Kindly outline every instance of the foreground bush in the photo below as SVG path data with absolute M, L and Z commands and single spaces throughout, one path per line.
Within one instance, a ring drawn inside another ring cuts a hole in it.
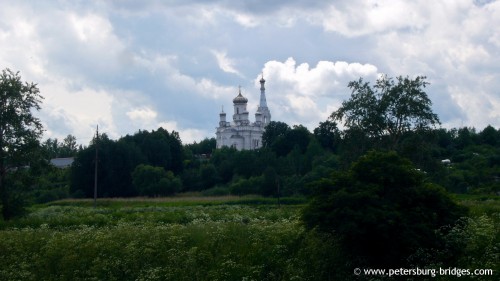
M 466 214 L 465 208 L 459 206 L 439 187 L 425 182 L 422 173 L 415 168 L 410 161 L 399 156 L 394 152 L 381 152 L 371 151 L 353 164 L 349 171 L 325 178 L 315 184 L 317 194 L 304 212 L 303 219 L 308 228 L 316 228 L 327 233 L 334 233 L 339 236 L 345 257 L 360 266 L 391 268 L 409 265 L 407 258 L 420 249 L 444 249 L 446 242 L 443 236 L 435 234 L 440 229 L 454 225 L 457 220 Z M 448 248 L 451 257 L 455 257 L 455 249 Z M 429 260 L 424 260 L 416 264 L 425 265 Z

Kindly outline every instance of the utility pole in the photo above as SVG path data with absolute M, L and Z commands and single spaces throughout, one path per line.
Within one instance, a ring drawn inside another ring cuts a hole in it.
M 97 127 L 95 143 L 96 152 L 95 157 L 95 169 L 94 188 L 94 208 L 96 208 L 97 194 L 98 176 L 98 149 L 99 139 L 98 124 Z
M 279 208 L 281 208 L 280 195 L 280 185 L 279 180 L 280 179 L 276 178 L 277 190 L 278 200 L 278 204 Z

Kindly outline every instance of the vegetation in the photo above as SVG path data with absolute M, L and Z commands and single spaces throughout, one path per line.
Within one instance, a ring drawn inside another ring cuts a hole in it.
M 135 186 L 132 177 L 134 171 L 140 164 L 162 168 L 166 174 L 169 170 L 173 175 L 178 175 L 182 169 L 183 156 L 182 145 L 179 136 L 176 132 L 170 133 L 160 127 L 157 131 L 140 131 L 132 136 L 128 135 L 116 141 L 111 140 L 104 134 L 99 138 L 98 151 L 99 158 L 98 173 L 99 182 L 98 197 L 127 197 L 136 196 L 141 194 L 154 196 L 153 194 L 140 189 L 145 186 Z M 74 163 L 71 168 L 71 193 L 87 197 L 93 197 L 94 191 L 95 155 L 96 145 L 94 139 L 89 147 L 83 149 L 76 154 Z
M 39 139 L 43 131 L 41 121 L 32 114 L 32 110 L 39 110 L 42 97 L 40 95 L 36 84 L 22 81 L 19 73 L 15 73 L 8 69 L 5 69 L 0 76 L 0 194 L 3 219 L 7 220 L 22 212 L 22 197 L 16 185 L 24 185 L 18 182 L 20 177 L 18 171 L 27 165 L 30 161 L 39 144 Z M 8 170 L 13 172 L 7 174 Z
M 488 126 L 478 133 L 474 128 L 438 129 L 439 119 L 431 110 L 431 102 L 423 90 L 427 84 L 425 78 L 381 77 L 373 87 L 361 80 L 350 82 L 351 98 L 311 133 L 305 126 L 273 121 L 267 126 L 263 138 L 263 148 L 253 151 L 240 151 L 230 148 L 215 149 L 215 139 L 205 139 L 199 143 L 183 144 L 177 132 L 164 130 L 140 131 L 113 141 L 104 134 L 84 146 L 77 147 L 75 138 L 69 134 L 62 142 L 51 138 L 40 144 L 41 121 L 31 116 L 30 109 L 39 109 L 40 96 L 35 84 L 22 84 L 18 75 L 5 69 L 0 91 L 4 98 L 27 97 L 26 104 L 13 99 L 6 102 L 0 113 L 1 173 L 1 206 L 5 219 L 0 221 L 0 280 L 332 280 L 358 280 L 352 270 L 357 267 L 490 268 L 499 271 L 500 217 L 500 130 Z M 97 208 L 90 199 L 60 199 L 93 197 L 96 148 L 99 154 L 97 175 L 99 180 Z M 74 157 L 71 168 L 60 169 L 50 165 L 49 160 L 55 157 Z M 21 211 L 24 201 L 31 204 L 23 217 Z M 178 197 L 180 193 L 211 197 Z M 439 276 L 436 280 L 453 280 L 454 276 Z M 476 276 L 476 280 L 487 280 L 488 277 Z
M 347 172 L 334 174 L 331 178 L 322 179 L 312 185 L 317 189 L 314 198 L 304 212 L 304 221 L 309 229 L 317 228 L 321 231 L 337 235 L 340 240 L 342 255 L 353 263 L 363 267 L 388 268 L 409 266 L 409 257 L 418 251 L 426 249 L 457 251 L 459 249 L 446 249 L 446 241 L 436 232 L 446 226 L 454 225 L 457 220 L 466 215 L 466 209 L 455 204 L 442 188 L 424 182 L 422 172 L 416 170 L 410 161 L 400 157 L 394 152 L 385 153 L 372 151 L 355 162 Z M 421 266 L 428 262 L 412 260 L 413 263 L 419 262 Z M 454 257 L 453 253 L 447 253 L 450 257 Z M 455 260 L 447 260 L 452 264 Z
M 414 79 L 400 76 L 396 78 L 397 82 L 393 79 L 383 75 L 372 88 L 368 82 L 363 82 L 362 77 L 357 81 L 350 82 L 348 86 L 353 92 L 350 99 L 343 102 L 341 107 L 336 111 L 332 113 L 331 118 L 335 120 L 344 121 L 344 125 L 350 130 L 363 134 L 373 142 L 374 141 L 383 143 L 392 149 L 397 146 L 405 133 L 412 131 L 417 131 L 426 130 L 433 127 L 439 123 L 438 116 L 433 112 L 431 107 L 432 103 L 423 89 L 429 84 L 425 81 L 426 77 L 419 76 Z
M 306 229 L 300 220 L 303 203 L 277 206 L 277 199 L 257 197 L 219 197 L 209 200 L 205 197 L 177 197 L 160 199 L 103 199 L 94 209 L 90 199 L 56 201 L 52 203 L 33 206 L 28 216 L 0 223 L 1 280 L 233 280 L 353 280 L 352 268 L 360 266 L 347 264 L 339 240 L 335 235 Z M 442 234 L 450 244 L 468 242 L 454 264 L 440 264 L 444 267 L 489 268 L 498 270 L 498 251 L 496 247 L 500 241 L 500 215 L 489 202 L 498 198 L 490 197 L 465 196 L 456 200 L 470 207 L 472 215 L 464 220 L 462 224 Z M 434 280 L 455 280 L 456 276 L 439 276 Z M 488 276 L 480 277 L 475 280 L 495 280 Z M 420 252 L 415 255 L 428 256 L 429 253 Z
M 166 172 L 162 167 L 155 167 L 147 165 L 141 164 L 136 167 L 132 173 L 133 185 L 138 190 L 140 195 L 145 196 L 155 197 L 160 196 L 166 196 L 175 194 L 175 192 L 179 190 L 181 186 L 180 180 L 174 177 L 173 173 L 170 171 Z

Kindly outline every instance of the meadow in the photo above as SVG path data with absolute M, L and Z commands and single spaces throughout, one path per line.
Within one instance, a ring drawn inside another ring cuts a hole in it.
M 300 213 L 306 199 L 286 198 L 281 200 L 257 197 L 229 197 L 192 197 L 145 199 L 100 199 L 94 208 L 92 200 L 65 200 L 33 206 L 27 216 L 8 222 L 0 222 L 0 280 L 336 280 L 343 280 L 352 277 L 352 271 L 344 274 L 332 268 L 342 257 L 335 256 L 335 239 L 313 231 L 307 233 L 300 220 Z M 480 268 L 498 268 L 500 235 L 499 231 L 500 219 L 499 201 L 494 198 L 467 197 L 455 199 L 471 208 L 471 214 L 464 227 L 455 231 L 449 239 L 469 239 L 468 250 L 464 265 Z

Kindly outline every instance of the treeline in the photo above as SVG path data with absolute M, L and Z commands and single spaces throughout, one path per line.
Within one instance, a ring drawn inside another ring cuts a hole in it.
M 301 125 L 290 126 L 280 121 L 269 122 L 262 137 L 263 148 L 251 151 L 240 151 L 230 148 L 216 149 L 216 139 L 206 139 L 198 143 L 183 145 L 177 133 L 167 131 L 161 128 L 155 131 L 140 131 L 113 141 L 104 135 L 92 141 L 89 147 L 78 149 L 71 171 L 71 196 L 93 197 L 95 168 L 97 163 L 98 197 L 159 196 L 171 195 L 180 192 L 201 192 L 206 195 L 243 194 L 260 194 L 266 196 L 284 196 L 307 195 L 312 192 L 310 183 L 331 178 L 333 173 L 347 171 L 362 156 L 371 151 L 394 152 L 410 161 L 425 176 L 425 180 L 440 185 L 450 192 L 467 193 L 498 194 L 500 190 L 500 131 L 490 125 L 478 132 L 473 128 L 444 129 L 439 127 L 439 118 L 432 110 L 432 103 L 423 89 L 428 85 L 425 77 L 419 76 L 413 79 L 401 76 L 394 78 L 382 76 L 372 85 L 362 79 L 350 82 L 348 86 L 352 91 L 351 97 L 312 131 Z M 65 147 L 74 147 L 70 138 L 63 142 Z M 98 158 L 96 164 L 96 147 Z
M 140 131 L 132 136 L 128 135 L 115 141 L 110 139 L 104 134 L 94 139 L 90 145 L 76 154 L 75 160 L 71 168 L 71 192 L 74 197 L 93 197 L 94 193 L 96 157 L 97 155 L 97 163 L 98 197 L 111 197 L 150 196 L 169 195 L 180 191 L 180 185 L 174 175 L 180 175 L 183 170 L 183 149 L 179 135 L 175 132 L 170 133 L 162 128 L 155 131 Z M 176 182 L 176 187 L 170 191 L 171 180 Z
M 113 141 L 103 134 L 98 141 L 98 197 L 165 196 L 181 192 L 201 192 L 206 195 L 233 195 L 260 194 L 266 196 L 293 196 L 310 194 L 308 183 L 329 177 L 332 172 L 348 169 L 352 162 L 371 150 L 393 150 L 410 161 L 425 174 L 427 179 L 444 187 L 449 191 L 457 193 L 500 193 L 500 131 L 490 126 L 478 132 L 474 128 L 440 129 L 406 132 L 396 146 L 389 146 L 384 139 L 369 138 L 349 130 L 340 130 L 334 121 L 328 119 L 311 132 L 305 127 L 300 125 L 291 127 L 285 123 L 272 121 L 266 128 L 263 139 L 264 148 L 252 151 L 238 151 L 232 148 L 215 149 L 217 143 L 213 137 L 197 143 L 183 145 L 177 132 L 169 132 L 161 128 L 155 131 L 140 131 L 133 135 L 129 135 Z M 76 197 L 93 197 L 96 149 L 96 139 L 90 145 L 75 152 L 75 160 L 69 172 L 70 194 Z

